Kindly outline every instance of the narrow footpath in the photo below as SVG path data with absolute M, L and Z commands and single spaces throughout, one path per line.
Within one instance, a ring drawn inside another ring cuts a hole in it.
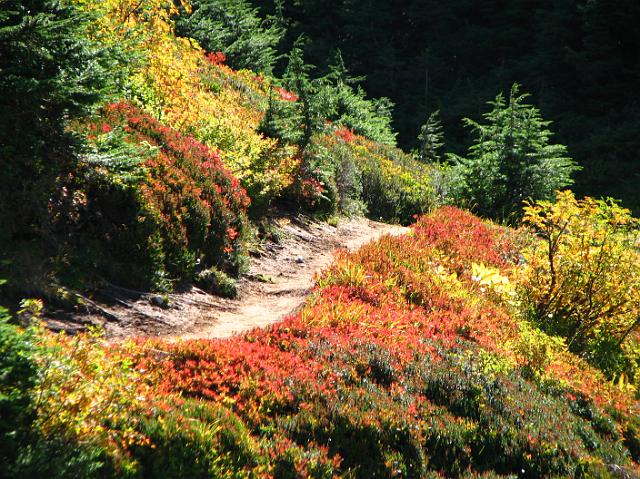
M 101 325 L 105 330 L 106 336 L 114 339 L 137 336 L 154 336 L 174 340 L 204 338 L 224 338 L 258 327 L 265 327 L 282 319 L 302 306 L 314 283 L 315 276 L 331 263 L 337 250 L 342 249 L 353 250 L 386 234 L 397 235 L 405 233 L 407 228 L 359 218 L 341 220 L 337 227 L 300 218 L 275 220 L 283 238 L 277 243 L 268 243 L 252 256 L 249 272 L 238 281 L 238 299 L 226 299 L 215 296 L 195 287 L 169 295 L 169 307 L 164 307 L 157 296 L 115 288 L 104 301 L 95 301 L 85 313 L 76 315 L 57 324 L 55 320 L 48 321 L 53 328 L 73 329 L 74 325 L 79 329 L 91 325 Z

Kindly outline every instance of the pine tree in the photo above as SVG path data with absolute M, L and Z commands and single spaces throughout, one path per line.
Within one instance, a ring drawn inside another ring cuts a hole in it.
M 387 98 L 369 99 L 360 84 L 366 78 L 350 76 L 343 59 L 340 50 L 337 50 L 328 68 L 328 74 L 316 80 L 318 97 L 316 102 L 321 110 L 321 115 L 335 124 L 351 129 L 355 133 L 385 144 L 395 145 L 396 138 L 391 126 L 393 105 Z
M 418 138 L 419 146 L 416 155 L 419 160 L 424 163 L 439 163 L 441 159 L 440 149 L 444 146 L 443 137 L 444 137 L 443 130 L 439 117 L 439 110 L 435 110 L 429 117 L 427 121 L 421 128 Z
M 300 126 L 302 122 L 300 108 L 299 104 L 291 99 L 287 100 L 282 99 L 281 94 L 278 90 L 283 91 L 271 85 L 269 91 L 267 109 L 259 127 L 259 132 L 269 137 L 278 139 L 287 144 L 297 144 L 301 141 L 302 132 Z
M 321 128 L 322 124 L 321 112 L 318 104 L 316 95 L 317 91 L 317 82 L 312 81 L 310 75 L 313 67 L 304 61 L 303 47 L 305 42 L 305 38 L 301 36 L 297 40 L 288 56 L 288 63 L 283 76 L 283 83 L 285 87 L 295 93 L 298 97 L 298 102 L 300 110 L 300 116 L 302 131 L 298 144 L 302 152 L 308 146 L 314 133 Z
M 507 219 L 520 215 L 523 200 L 552 200 L 555 191 L 572 184 L 571 174 L 578 169 L 575 164 L 567 155 L 567 146 L 549 143 L 552 133 L 548 128 L 551 122 L 543 120 L 538 109 L 524 102 L 528 95 L 519 93 L 519 85 L 514 83 L 507 102 L 501 93 L 491 103 L 493 109 L 484 115 L 487 124 L 482 124 L 467 118 L 463 121 L 477 134 L 476 142 L 469 150 L 467 157 L 449 155 L 455 164 L 458 180 L 454 194 L 458 199 L 476 208 L 479 214 L 495 218 Z

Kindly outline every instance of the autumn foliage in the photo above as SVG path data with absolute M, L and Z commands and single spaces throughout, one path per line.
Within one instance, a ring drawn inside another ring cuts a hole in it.
M 624 383 L 627 378 L 633 380 L 638 370 L 639 350 L 634 335 L 640 320 L 640 256 L 638 250 L 639 229 L 637 221 L 630 212 L 611 200 L 577 199 L 570 191 L 558 192 L 556 202 L 543 202 L 527 205 L 523 221 L 535 230 L 540 239 L 524 251 L 528 281 L 523 287 L 535 320 L 545 331 L 565 337 L 571 350 L 586 357 L 589 361 Z
M 98 116 L 83 126 L 90 141 L 97 145 L 115 139 L 134 148 L 146 147 L 145 154 L 140 153 L 139 163 L 129 167 L 129 178 L 120 172 L 121 182 L 110 180 L 117 172 L 113 163 L 103 162 L 87 189 L 86 210 L 87 220 L 93 223 L 94 235 L 109 235 L 113 245 L 122 242 L 122 249 L 146 252 L 146 261 L 139 256 L 137 263 L 151 262 L 151 267 L 174 278 L 192 278 L 196 265 L 203 267 L 214 266 L 237 272 L 245 253 L 242 240 L 247 224 L 245 213 L 250 201 L 243 188 L 222 162 L 218 152 L 187 135 L 183 135 L 153 119 L 150 115 L 125 102 L 106 105 Z M 118 203 L 120 221 L 132 223 L 137 229 L 129 228 L 125 229 L 109 220 L 114 214 L 98 215 L 100 211 L 107 212 Z M 133 217 L 123 218 L 127 211 Z
M 147 381 L 139 383 L 140 397 L 153 397 L 142 410 L 130 408 L 126 438 L 109 457 L 115 471 L 127 467 L 133 478 L 168 454 L 177 462 L 167 463 L 168 471 L 182 463 L 212 471 L 213 477 L 373 477 L 474 477 L 479 474 L 521 474 L 527 477 L 576 476 L 608 477 L 608 463 L 636 471 L 639 458 L 637 408 L 633 386 L 609 383 L 602 373 L 569 350 L 563 341 L 538 330 L 521 315 L 524 298 L 517 292 L 524 264 L 520 253 L 532 242 L 529 234 L 484 222 L 468 213 L 454 208 L 444 208 L 418 219 L 407 235 L 396 237 L 387 236 L 352 253 L 343 253 L 318 279 L 316 288 L 301 312 L 266 330 L 258 329 L 227 340 L 203 340 L 172 343 L 140 340 L 135 344 L 109 347 L 107 355 L 121 361 L 127 357 L 135 367 L 121 374 L 143 374 Z M 69 349 L 73 343 L 61 339 L 59 347 Z M 98 445 L 102 436 L 87 432 Z M 89 381 L 97 380 L 94 373 L 85 372 Z M 59 390 L 74 390 L 73 382 Z M 156 477 L 166 477 L 159 468 Z

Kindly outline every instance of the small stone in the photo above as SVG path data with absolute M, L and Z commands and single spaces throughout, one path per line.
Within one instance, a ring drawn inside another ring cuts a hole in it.
M 305 262 L 303 257 L 301 256 L 297 256 L 295 260 L 297 264 L 303 264 Z
M 167 309 L 170 308 L 170 302 L 168 296 L 158 295 L 154 295 L 149 298 L 149 302 L 153 305 L 157 307 L 159 307 L 163 309 Z

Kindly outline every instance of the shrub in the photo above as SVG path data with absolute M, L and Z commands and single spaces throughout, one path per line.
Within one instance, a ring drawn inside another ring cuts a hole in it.
M 46 381 L 35 386 L 45 400 L 35 425 L 49 445 L 61 437 L 65 445 L 54 458 L 66 458 L 69 450 L 81 452 L 83 469 L 72 475 L 110 477 L 179 475 L 184 471 L 196 477 L 432 477 L 436 474 L 449 477 L 608 477 L 609 471 L 637 471 L 638 436 L 634 397 L 604 380 L 600 372 L 530 325 L 522 329 L 514 306 L 491 292 L 488 277 L 518 281 L 517 232 L 484 222 L 466 212 L 448 207 L 424 218 L 404 237 L 386 236 L 354 253 L 344 252 L 322 276 L 315 293 L 301 312 L 268 329 L 257 329 L 227 340 L 166 343 L 160 340 L 100 347 L 95 338 L 51 336 L 43 354 Z M 521 363 L 529 367 L 529 374 L 522 375 Z
M 122 166 L 107 155 L 108 161 L 97 162 L 93 157 L 87 183 L 87 195 L 82 219 L 92 227 L 83 226 L 93 233 L 86 240 L 100 251 L 109 238 L 111 248 L 106 257 L 115 260 L 113 265 L 101 259 L 99 270 L 115 273 L 113 277 L 122 281 L 152 282 L 154 276 L 166 274 L 173 278 L 192 278 L 196 264 L 206 267 L 215 266 L 236 274 L 241 268 L 245 254 L 243 242 L 247 222 L 245 213 L 249 200 L 239 182 L 224 166 L 217 153 L 189 136 L 185 136 L 161 124 L 143 112 L 124 102 L 106 105 L 94 122 L 81 127 L 93 143 L 99 145 L 107 135 L 121 134 L 126 145 L 150 145 L 139 161 L 130 164 L 126 175 L 117 169 Z M 128 277 L 120 265 L 129 264 L 132 248 L 138 256 L 134 264 L 141 270 L 139 277 Z
M 0 460 L 5 468 L 11 469 L 16 463 L 21 449 L 28 443 L 35 418 L 35 408 L 33 390 L 37 380 L 37 365 L 34 358 L 35 346 L 32 331 L 24 331 L 9 323 L 8 312 L 0 307 Z M 0 472 L 0 477 L 8 477 L 9 473 L 7 470 Z
M 640 257 L 637 250 L 638 224 L 628 211 L 610 200 L 577 199 L 570 191 L 558 192 L 556 204 L 544 201 L 529 204 L 525 209 L 524 222 L 535 230 L 540 240 L 524 252 L 527 278 L 521 293 L 532 310 L 535 320 L 546 332 L 566 338 L 570 350 L 583 355 L 592 363 L 605 371 L 609 377 L 618 376 L 623 373 L 634 379 L 637 366 L 626 361 L 623 345 L 637 341 L 632 334 L 637 329 L 640 312 Z
M 179 15 L 181 6 L 188 10 L 186 1 L 176 2 L 169 0 L 147 0 L 143 2 L 109 0 L 102 2 L 81 2 L 82 8 L 96 15 L 92 36 L 106 46 L 125 45 L 136 54 L 131 73 L 121 81 L 121 96 L 134 100 L 144 111 L 180 133 L 192 136 L 218 152 L 222 160 L 245 189 L 249 190 L 258 204 L 267 204 L 278 196 L 291 182 L 291 174 L 295 167 L 291 157 L 283 157 L 274 140 L 263 136 L 257 130 L 263 115 L 263 103 L 268 82 L 248 71 L 234 71 L 225 65 L 213 64 L 208 60 L 204 50 L 191 39 L 175 37 L 173 26 L 174 15 Z
M 192 417 L 189 412 L 185 414 L 167 413 L 161 410 L 143 419 L 140 428 L 149 439 L 149 444 L 145 444 L 132 448 L 140 463 L 140 471 L 147 477 L 157 479 L 169 479 L 179 477 L 187 477 L 199 479 L 230 477 L 229 471 L 225 471 L 223 454 L 218 447 L 218 436 L 221 426 L 215 421 L 203 421 L 196 417 Z
M 359 173 L 362 187 L 362 201 L 366 207 L 369 216 L 374 219 L 380 219 L 408 224 L 414 216 L 428 212 L 439 203 L 432 179 L 432 168 L 424 165 L 405 154 L 399 149 L 370 141 L 362 137 L 356 136 L 351 141 L 341 140 L 350 150 L 353 162 Z
M 211 268 L 200 272 L 196 275 L 196 284 L 205 290 L 211 293 L 227 298 L 236 298 L 238 293 L 236 281 L 231 278 L 223 272 L 215 268 Z

